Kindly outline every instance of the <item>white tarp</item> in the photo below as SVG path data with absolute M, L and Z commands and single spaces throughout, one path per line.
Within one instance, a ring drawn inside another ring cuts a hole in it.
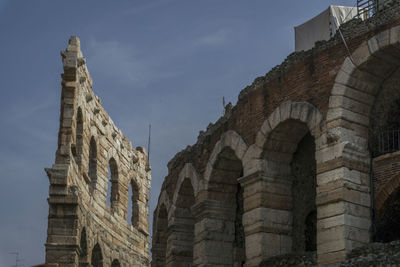
M 337 27 L 351 19 L 357 15 L 357 7 L 335 6 L 330 6 L 329 8 L 312 19 L 299 26 L 295 27 L 295 50 L 297 51 L 308 50 L 315 46 L 315 42 L 324 40 L 328 40 L 336 34 Z

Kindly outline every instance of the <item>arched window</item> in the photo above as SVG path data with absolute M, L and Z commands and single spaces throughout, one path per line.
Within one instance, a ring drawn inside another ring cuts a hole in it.
M 97 146 L 94 137 L 91 137 L 89 149 L 89 155 L 88 170 L 88 174 L 92 182 L 92 185 L 95 185 L 97 177 Z
M 81 232 L 80 242 L 79 251 L 79 265 L 80 267 L 87 266 L 88 262 L 87 256 L 88 254 L 87 247 L 87 243 L 86 230 L 84 227 Z
M 75 136 L 75 149 L 73 150 L 74 156 L 75 154 L 76 162 L 79 164 L 81 164 L 82 151 L 83 143 L 83 117 L 81 108 L 79 107 L 77 111 L 76 125 Z
M 100 244 L 96 244 L 92 250 L 91 263 L 93 267 L 103 267 L 103 258 L 101 249 L 99 245 Z
M 115 207 L 116 203 L 119 199 L 118 186 L 118 167 L 116 162 L 114 158 L 109 159 L 108 178 L 107 199 L 107 204 L 113 208 Z
M 131 180 L 131 182 L 128 195 L 128 202 L 127 219 L 128 223 L 133 225 L 134 227 L 138 226 L 139 220 L 139 188 L 137 184 L 134 180 Z
M 116 259 L 115 258 L 112 262 L 111 267 L 120 267 L 121 266 L 118 260 Z

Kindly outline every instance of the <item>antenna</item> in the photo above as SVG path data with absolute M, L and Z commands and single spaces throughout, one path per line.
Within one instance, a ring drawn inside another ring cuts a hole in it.
M 148 163 L 150 160 L 150 153 L 151 137 L 151 124 L 149 124 L 149 129 L 148 144 L 147 150 L 148 152 Z
M 11 267 L 18 267 L 18 263 L 21 261 L 22 261 L 19 257 L 19 252 L 10 252 L 9 254 L 15 255 L 16 257 L 15 261 L 15 265 L 11 265 Z

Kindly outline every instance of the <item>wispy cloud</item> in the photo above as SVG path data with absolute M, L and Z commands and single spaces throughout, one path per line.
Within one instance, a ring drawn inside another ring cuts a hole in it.
M 230 38 L 230 31 L 226 29 L 220 29 L 220 30 L 210 33 L 200 37 L 200 38 L 194 40 L 194 45 L 197 46 L 217 46 L 222 45 L 228 42 Z
M 104 77 L 111 79 L 114 84 L 145 87 L 151 82 L 153 81 L 155 76 L 159 79 L 166 78 L 177 75 L 177 73 L 162 67 L 151 57 L 142 56 L 132 45 L 128 45 L 122 42 L 111 40 L 113 41 L 100 41 L 92 39 L 89 44 L 89 48 L 88 63 L 89 69 Z
M 164 5 L 168 4 L 172 1 L 170 0 L 154 0 L 152 1 L 148 1 L 138 2 L 140 3 L 132 8 L 127 8 L 123 14 L 124 15 L 129 15 L 140 14 L 144 12 L 148 12 L 150 10 L 159 8 Z

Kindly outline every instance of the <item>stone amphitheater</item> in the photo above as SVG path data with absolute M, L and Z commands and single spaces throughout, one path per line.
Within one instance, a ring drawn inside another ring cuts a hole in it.
M 151 176 L 146 150 L 142 147 L 133 148 L 130 142 L 115 125 L 92 90 L 92 83 L 77 37 L 71 37 L 67 49 L 61 53 L 63 63 L 61 109 L 57 151 L 54 165 L 46 170 L 50 180 L 48 225 L 45 267 L 99 266 L 152 266 L 156 267 L 225 266 L 400 266 L 400 221 L 400 2 L 393 1 L 368 19 L 354 19 L 341 26 L 341 32 L 329 40 L 316 43 L 315 48 L 289 55 L 285 61 L 241 91 L 236 105 L 226 104 L 224 115 L 204 131 L 200 131 L 197 142 L 177 154 L 169 163 L 153 218 L 152 241 L 149 234 L 148 205 Z M 133 214 L 129 224 L 125 219 L 128 213 Z M 133 210 L 129 213 L 129 201 Z

